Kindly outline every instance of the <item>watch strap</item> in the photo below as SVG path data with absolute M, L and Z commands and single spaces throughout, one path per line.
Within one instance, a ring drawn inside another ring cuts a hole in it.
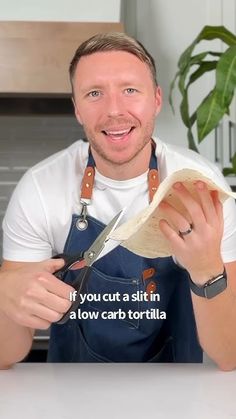
M 195 295 L 205 298 L 210 299 L 214 297 L 224 291 L 227 287 L 227 276 L 225 268 L 224 269 L 223 273 L 213 278 L 208 281 L 202 286 L 196 285 L 192 280 L 190 276 L 189 277 L 190 288 Z

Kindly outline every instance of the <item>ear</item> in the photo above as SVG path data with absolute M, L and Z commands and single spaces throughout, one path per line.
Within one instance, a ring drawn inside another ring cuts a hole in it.
M 81 117 L 79 111 L 78 107 L 75 101 L 74 97 L 72 97 L 72 101 L 74 106 L 74 110 L 77 121 L 82 125 L 83 125 Z
M 159 85 L 158 87 L 157 85 L 155 93 L 156 110 L 156 116 L 158 115 L 161 109 L 162 105 L 162 91 Z

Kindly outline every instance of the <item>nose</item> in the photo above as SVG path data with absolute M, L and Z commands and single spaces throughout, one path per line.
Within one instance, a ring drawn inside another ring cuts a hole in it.
M 119 93 L 112 92 L 111 94 L 111 91 L 107 97 L 107 104 L 106 102 L 107 110 L 107 114 L 109 117 L 113 117 L 122 116 L 124 113 L 124 106 L 122 98 Z

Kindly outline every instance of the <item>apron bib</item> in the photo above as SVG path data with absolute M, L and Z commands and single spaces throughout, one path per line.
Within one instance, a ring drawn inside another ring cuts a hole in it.
M 124 248 L 119 246 L 93 264 L 93 270 L 83 292 L 97 296 L 106 294 L 113 295 L 118 292 L 121 297 L 120 301 L 87 301 L 80 305 L 80 312 L 94 312 L 99 318 L 85 319 L 70 319 L 64 324 L 52 324 L 51 329 L 48 357 L 48 362 L 202 362 L 202 351 L 198 343 L 196 327 L 187 275 L 186 271 L 176 265 L 171 257 L 150 259 L 136 255 Z M 86 229 L 82 231 L 77 228 L 81 215 L 73 214 L 71 225 L 64 249 L 64 253 L 72 255 L 87 250 L 92 243 L 104 228 L 104 224 L 90 216 L 85 217 L 88 224 Z M 160 301 L 144 301 L 138 297 L 151 290 L 155 290 L 155 294 L 160 295 Z M 108 319 L 101 318 L 101 313 L 108 312 L 119 312 L 120 309 L 125 314 L 124 318 Z M 72 285 L 77 275 L 77 271 L 68 271 L 62 280 Z M 158 166 L 153 152 L 149 168 L 153 171 L 153 165 Z M 145 315 L 139 319 L 139 312 L 156 313 L 149 318 Z M 128 301 L 123 300 L 123 294 L 128 295 Z M 128 316 L 128 312 L 138 313 L 134 316 Z M 88 165 L 93 161 L 90 153 Z

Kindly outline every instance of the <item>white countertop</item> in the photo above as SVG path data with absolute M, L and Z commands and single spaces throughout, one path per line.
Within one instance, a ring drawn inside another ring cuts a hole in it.
M 221 372 L 215 365 L 193 364 L 37 364 L 20 363 L 10 370 L 0 371 L 0 419 L 7 419 L 55 419 L 101 419 L 147 419 L 151 418 L 170 419 L 227 419 L 236 418 L 236 371 L 230 372 Z

